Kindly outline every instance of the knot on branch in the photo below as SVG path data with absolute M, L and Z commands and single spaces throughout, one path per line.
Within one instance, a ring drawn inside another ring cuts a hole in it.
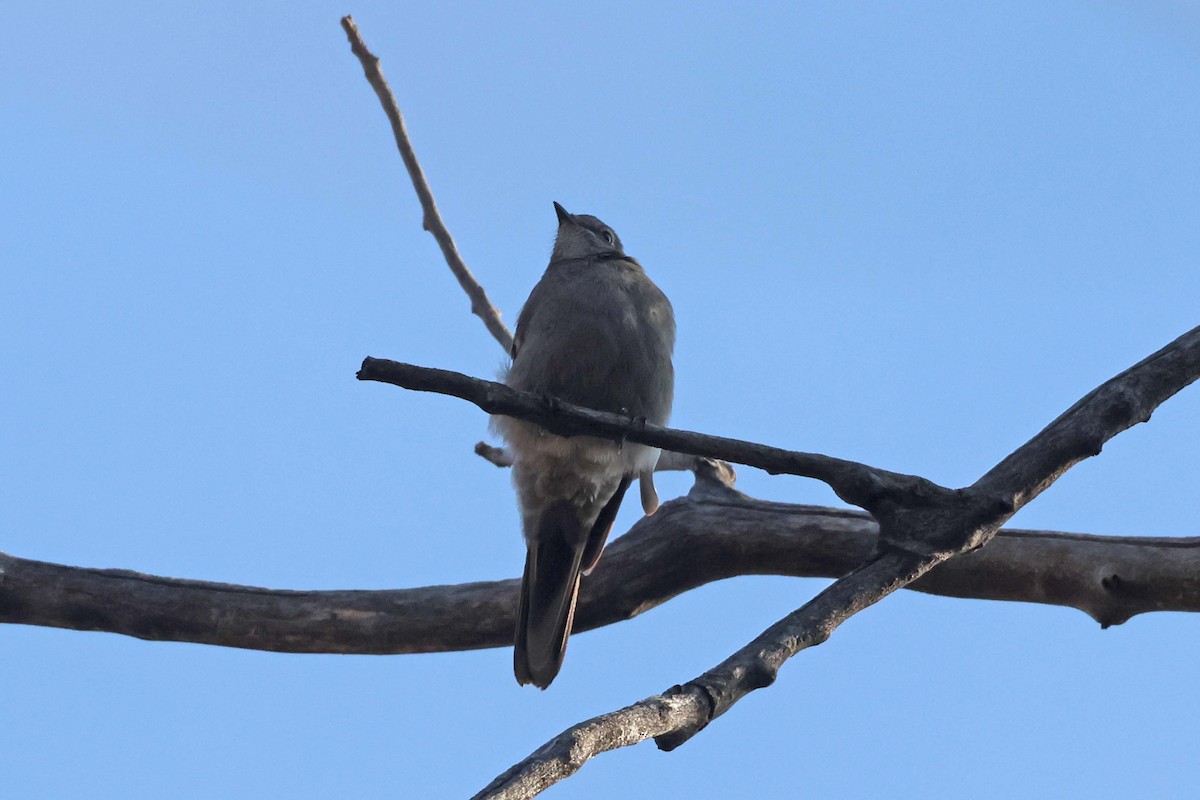
M 699 714 L 688 724 L 654 738 L 656 746 L 665 753 L 673 750 L 685 743 L 702 730 L 719 714 L 717 710 L 717 700 L 710 688 L 700 682 L 693 681 L 673 686 L 661 695 L 668 700 L 688 696 L 696 698 L 704 705 L 704 712 Z
M 913 478 L 909 486 L 893 488 L 887 499 L 877 503 L 870 510 L 880 524 L 879 544 L 924 556 L 947 557 L 979 548 L 990 541 L 1004 520 L 1013 513 L 1014 504 L 1007 498 L 970 489 L 947 489 L 922 478 Z

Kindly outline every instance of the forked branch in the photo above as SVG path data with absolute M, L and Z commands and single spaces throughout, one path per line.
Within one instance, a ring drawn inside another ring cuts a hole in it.
M 476 796 L 477 800 L 528 798 L 571 775 L 597 754 L 653 738 L 662 750 L 680 746 L 751 691 L 772 684 L 782 664 L 799 651 L 824 642 L 845 619 L 928 573 L 933 567 L 990 541 L 1001 523 L 1044 490 L 1077 461 L 1099 453 L 1105 441 L 1146 418 L 1162 402 L 1200 377 L 1200 331 L 1198 327 L 1097 388 L 980 479 L 970 492 L 868 498 L 884 539 L 872 555 L 862 564 L 720 664 L 697 678 L 627 707 L 571 727 L 504 773 Z M 747 455 L 777 465 L 778 452 L 742 441 L 724 450 L 713 437 L 625 423 L 624 435 L 631 440 L 748 464 Z M 620 429 L 616 420 L 591 418 L 574 408 L 555 407 L 541 411 L 531 420 L 528 404 L 514 404 L 515 414 L 567 435 L 571 426 L 550 427 L 565 418 L 608 437 Z M 820 457 L 797 453 L 795 461 L 820 467 Z M 505 409 L 514 397 L 488 398 Z

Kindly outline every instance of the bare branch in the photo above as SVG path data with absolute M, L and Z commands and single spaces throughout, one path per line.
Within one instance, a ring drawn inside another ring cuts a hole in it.
M 756 466 L 773 474 L 783 473 L 818 479 L 830 485 L 843 500 L 870 509 L 879 502 L 895 503 L 901 497 L 920 498 L 948 491 L 920 477 L 899 474 L 820 454 L 804 453 L 735 439 L 663 427 L 647 422 L 578 406 L 554 399 L 516 390 L 499 383 L 470 377 L 456 372 L 367 357 L 357 375 L 358 379 L 388 383 L 406 389 L 439 393 L 466 399 L 490 414 L 504 414 L 542 425 L 553 433 L 564 436 L 589 435 L 648 444 L 665 450 Z
M 599 753 L 635 744 L 677 729 L 705 713 L 708 703 L 694 693 L 667 693 L 648 698 L 633 705 L 583 722 L 563 732 L 530 756 L 501 775 L 471 800 L 525 800 L 574 774 L 589 759 Z
M 1016 509 L 1024 506 L 1080 460 L 1100 454 L 1104 444 L 1114 436 L 1138 423 L 1146 422 L 1159 405 L 1200 377 L 1200 327 L 1197 327 L 1098 387 L 1080 400 L 1024 445 L 1003 460 L 974 484 L 973 489 L 1007 497 Z
M 143 638 L 285 652 L 328 653 L 414 653 L 510 646 L 517 593 L 517 580 L 380 591 L 286 591 L 152 576 L 124 570 L 100 570 L 56 565 L 0 554 L 0 622 L 111 632 Z M 877 541 L 878 525 L 864 512 L 758 501 L 702 477 L 688 497 L 670 501 L 611 544 L 596 571 L 584 580 L 576 620 L 578 632 L 621 622 L 706 583 L 752 573 L 823 578 L 843 576 L 870 554 Z M 1105 625 L 1120 624 L 1136 614 L 1155 611 L 1200 611 L 1200 538 L 1106 537 L 1038 531 L 1005 531 L 987 548 L 950 561 L 910 586 L 917 591 L 944 596 L 1053 604 L 1080 609 Z
M 345 16 L 341 21 L 354 54 L 360 61 L 366 78 L 377 95 L 391 125 L 395 140 L 423 210 L 423 228 L 434 236 L 448 265 L 470 300 L 472 313 L 478 316 L 507 353 L 512 351 L 512 335 L 502 321 L 499 313 L 460 255 L 451 235 L 441 218 L 431 191 L 410 141 L 404 120 L 394 96 L 383 74 L 379 59 L 367 49 L 351 16 Z
M 668 428 L 517 391 L 503 385 L 451 372 L 367 357 L 358 374 L 359 379 L 385 382 L 411 390 L 436 392 L 466 399 L 490 414 L 503 414 L 534 422 L 561 436 L 592 435 L 647 444 L 667 450 L 708 457 L 825 481 L 844 501 L 867 509 L 880 523 L 884 540 L 914 552 L 955 552 L 983 545 L 1001 524 L 1078 461 L 1099 453 L 1105 441 L 1146 419 L 1159 404 L 1200 377 L 1200 328 L 1195 328 L 1144 360 L 1102 384 L 967 489 L 949 490 L 920 477 L 895 473 L 851 461 L 728 438 Z
M 946 556 L 919 555 L 891 549 L 879 554 L 817 595 L 814 599 L 779 622 L 721 664 L 697 678 L 615 712 L 597 717 L 568 729 L 503 774 L 475 796 L 475 800 L 525 800 L 575 773 L 589 759 L 603 752 L 654 738 L 662 749 L 670 750 L 686 741 L 748 692 L 773 684 L 779 667 L 798 651 L 823 643 L 842 622 L 928 571 Z
M 687 683 L 571 729 L 551 741 L 493 781 L 476 798 L 528 798 L 575 772 L 594 755 L 653 737 L 662 749 L 676 748 L 750 692 L 772 684 L 782 664 L 802 649 L 824 642 L 841 622 L 955 556 L 986 544 L 995 536 L 997 527 L 1081 459 L 1098 454 L 1105 441 L 1149 416 L 1158 405 L 1200 376 L 1200 331 L 1199 327 L 1094 390 L 965 491 L 936 490 L 923 497 L 902 484 L 900 497 L 867 496 L 869 509 L 880 524 L 880 542 L 868 560 L 713 669 Z M 693 446 L 673 446 L 674 450 L 720 456 L 744 464 L 743 453 L 778 464 L 779 452 L 737 441 L 731 451 L 713 452 L 714 438 L 684 433 Z M 669 722 L 650 727 L 639 724 L 645 714 L 661 708 L 670 698 L 674 703 Z M 629 439 L 664 446 L 633 431 L 626 432 Z M 802 464 L 825 458 L 793 453 Z M 1102 586 L 1121 586 L 1107 574 L 1100 578 Z M 571 734 L 581 729 L 589 734 L 582 741 Z M 658 428 L 649 434 L 680 434 Z M 895 482 L 891 473 L 884 475 L 885 482 Z M 847 471 L 836 464 L 835 476 Z

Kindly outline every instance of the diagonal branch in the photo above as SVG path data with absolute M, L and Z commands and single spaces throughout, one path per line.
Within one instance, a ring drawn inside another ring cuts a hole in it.
M 470 300 L 472 313 L 479 316 L 491 334 L 507 352 L 511 352 L 512 335 L 502 321 L 499 313 L 460 255 L 452 237 L 440 216 L 433 196 L 408 136 L 405 123 L 395 98 L 382 72 L 379 59 L 368 50 L 351 16 L 342 17 L 341 24 L 351 45 L 352 52 L 360 61 L 366 78 L 378 97 L 391 125 L 396 143 L 423 210 L 423 228 L 434 236 L 449 267 Z
M 476 799 L 529 798 L 577 771 L 586 761 L 602 752 L 653 738 L 666 751 L 682 744 L 751 691 L 773 684 L 781 665 L 802 649 L 822 643 L 842 621 L 923 575 L 935 566 L 992 540 L 999 525 L 1044 490 L 1076 462 L 1098 453 L 1107 440 L 1148 417 L 1159 404 L 1200 377 L 1200 331 L 1198 327 L 1094 390 L 980 479 L 972 491 L 916 498 L 873 499 L 872 513 L 881 525 L 881 542 L 868 560 L 713 669 L 687 683 L 569 729 L 508 770 L 477 795 Z M 706 451 L 702 454 L 747 464 L 731 453 Z M 633 429 L 627 438 L 639 442 L 641 432 Z M 653 434 L 676 434 L 663 428 Z M 658 724 L 644 724 L 648 716 Z M 698 451 L 676 446 L 685 453 Z
M 690 738 L 744 695 L 774 682 L 779 666 L 799 651 L 823 643 L 842 622 L 928 571 L 943 556 L 923 556 L 892 549 L 877 554 L 717 666 L 692 681 L 626 707 L 573 726 L 504 773 L 476 795 L 472 800 L 525 800 L 577 772 L 589 759 L 600 753 L 654 738 L 662 750 L 673 749 Z
M 976 490 L 1007 496 L 1016 509 L 1028 503 L 1079 461 L 1099 454 L 1108 439 L 1138 423 L 1148 421 L 1156 408 L 1176 393 L 1200 377 L 1200 327 L 1197 327 L 1093 390 L 1056 419 L 1029 441 L 1004 459 L 974 484 Z

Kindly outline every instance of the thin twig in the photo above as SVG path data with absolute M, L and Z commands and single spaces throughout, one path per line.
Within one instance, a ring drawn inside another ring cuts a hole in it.
M 472 313 L 478 316 L 507 353 L 511 351 L 513 336 L 501 319 L 500 314 L 461 257 L 451 235 L 441 218 L 431 191 L 410 141 L 404 120 L 394 96 L 383 74 L 379 59 L 369 51 L 362 39 L 353 18 L 346 15 L 341 21 L 354 54 L 360 61 L 366 78 L 377 95 L 391 125 L 395 140 L 423 210 L 423 228 L 434 236 L 449 267 L 470 300 Z

